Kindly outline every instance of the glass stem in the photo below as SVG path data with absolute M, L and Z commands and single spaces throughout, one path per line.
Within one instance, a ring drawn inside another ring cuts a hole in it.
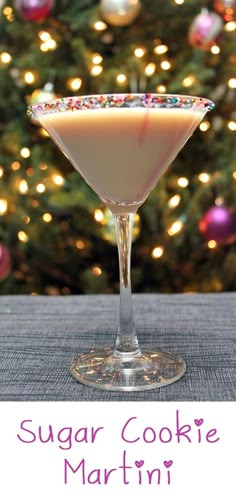
M 132 302 L 131 289 L 130 272 L 131 256 L 132 234 L 134 217 L 134 213 L 117 213 L 119 214 L 114 214 L 119 258 L 120 284 L 120 300 L 119 321 L 118 332 L 114 354 L 116 357 L 132 357 L 141 355 L 141 353 L 138 342 L 134 325 L 133 317 Z

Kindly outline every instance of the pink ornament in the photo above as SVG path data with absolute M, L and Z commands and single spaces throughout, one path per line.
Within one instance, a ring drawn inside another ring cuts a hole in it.
M 216 12 L 223 17 L 223 19 L 227 22 L 234 20 L 236 17 L 236 0 L 215 0 L 213 4 L 213 6 Z
M 4 244 L 0 243 L 0 282 L 6 278 L 9 274 L 11 269 L 11 259 L 8 250 L 5 246 Z
M 207 50 L 211 48 L 217 41 L 222 33 L 224 24 L 220 16 L 214 12 L 210 12 L 206 9 L 202 9 L 202 11 L 194 20 L 190 27 L 189 34 L 189 41 L 191 45 L 202 50 Z
M 15 0 L 15 5 L 17 10 L 23 19 L 30 21 L 42 21 L 51 14 L 52 9 L 54 4 L 54 0 Z
M 231 209 L 224 206 L 213 206 L 206 212 L 202 218 L 199 223 L 199 230 L 206 240 L 215 240 L 218 244 L 223 245 L 230 244 L 236 240 L 236 213 Z

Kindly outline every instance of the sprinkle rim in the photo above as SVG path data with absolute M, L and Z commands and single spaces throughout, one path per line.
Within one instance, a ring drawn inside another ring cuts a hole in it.
M 212 101 L 203 97 L 185 95 L 171 94 L 145 93 L 130 93 L 118 94 L 104 94 L 81 96 L 73 96 L 58 98 L 35 104 L 28 105 L 27 114 L 32 118 L 38 120 L 39 117 L 46 114 L 69 111 L 75 111 L 95 109 L 114 108 L 133 108 L 137 107 L 154 108 L 173 108 L 192 109 L 198 111 L 202 111 L 206 112 L 214 109 L 215 105 Z

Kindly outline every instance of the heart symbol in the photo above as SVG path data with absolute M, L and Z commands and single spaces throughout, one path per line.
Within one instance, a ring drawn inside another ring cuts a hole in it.
M 204 420 L 202 419 L 195 419 L 194 422 L 196 426 L 201 426 L 202 425 Z
M 171 460 L 167 461 L 164 461 L 164 466 L 167 468 L 171 467 L 173 463 L 173 461 Z
M 144 460 L 139 460 L 141 461 L 135 461 L 135 464 L 137 468 L 141 468 L 143 466 L 144 462 Z

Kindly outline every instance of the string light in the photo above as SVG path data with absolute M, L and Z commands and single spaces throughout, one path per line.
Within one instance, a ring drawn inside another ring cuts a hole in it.
M 36 188 L 37 192 L 41 194 L 42 193 L 46 190 L 44 189 L 46 189 L 44 184 L 40 183 L 38 184 L 37 184 Z
M 178 5 L 182 5 L 184 2 L 184 0 L 175 0 L 175 3 Z
M 199 129 L 203 132 L 206 132 L 211 126 L 209 121 L 205 121 L 203 122 L 199 125 Z
M 24 158 L 29 158 L 30 154 L 31 154 L 29 148 L 25 147 L 23 147 L 20 151 L 20 155 Z
M 170 200 L 168 201 L 168 205 L 170 208 L 174 208 L 178 206 L 181 200 L 181 196 L 178 194 L 177 194 L 170 198 Z
M 217 247 L 217 242 L 214 240 L 209 240 L 207 245 L 209 245 L 207 246 L 211 249 L 213 249 Z
M 9 64 L 11 62 L 12 58 L 12 56 L 7 52 L 2 52 L 0 55 L 0 61 L 4 64 Z
M 48 50 L 47 42 L 45 42 L 40 45 L 40 50 L 43 52 L 47 52 Z
M 229 6 L 225 6 L 224 19 L 226 21 L 231 21 L 234 16 L 234 6 L 232 6 L 232 8 Z M 228 3 L 228 0 L 227 1 Z
M 20 194 L 26 194 L 28 191 L 28 184 L 26 180 L 25 179 L 21 179 L 23 180 L 20 180 L 19 186 L 19 190 Z
M 160 55 L 166 53 L 168 50 L 168 46 L 164 44 L 161 44 L 153 48 L 154 53 Z
M 169 236 L 173 236 L 180 232 L 182 230 L 183 226 L 183 222 L 180 220 L 178 220 L 174 222 L 168 230 L 168 232 Z
M 30 237 L 26 234 L 27 233 L 23 231 L 19 231 L 18 234 L 18 238 L 21 242 L 25 243 L 28 242 L 29 238 Z
M 236 22 L 234 21 L 230 21 L 225 24 L 225 29 L 227 32 L 231 32 L 235 30 L 236 30 Z
M 95 53 L 94 55 L 93 53 L 92 60 L 93 64 L 97 65 L 101 64 L 101 63 L 103 60 L 103 58 L 101 54 L 97 53 Z
M 236 171 L 234 171 L 232 175 L 234 179 L 235 181 L 236 179 Z
M 49 166 L 45 163 L 40 163 L 39 166 L 40 170 L 46 170 L 48 167 Z
M 201 172 L 198 176 L 199 181 L 203 183 L 208 183 L 210 179 L 210 175 L 207 173 L 203 172 L 202 174 Z
M 177 182 L 179 186 L 184 188 L 188 186 L 189 182 L 189 180 L 185 177 L 180 177 Z
M 169 61 L 167 60 L 165 60 L 160 63 L 162 64 L 160 64 L 162 69 L 166 71 L 168 71 L 171 67 L 171 65 Z
M 7 6 L 3 9 L 3 13 L 6 17 L 8 21 L 12 22 L 14 20 L 14 16 L 12 7 L 8 6 Z
M 57 48 L 57 44 L 55 40 L 52 38 L 50 33 L 46 31 L 40 31 L 38 34 L 38 36 L 42 42 L 40 46 L 40 50 L 44 52 L 46 52 L 50 50 L 54 50 Z
M 8 204 L 7 200 L 5 199 L 0 198 L 0 214 L 1 216 L 5 214 L 7 212 Z
M 56 185 L 61 186 L 64 184 L 65 180 L 61 175 L 53 175 L 52 178 L 53 181 Z
M 236 78 L 232 78 L 230 79 L 229 79 L 228 83 L 228 87 L 232 89 L 236 89 Z
M 236 122 L 234 121 L 230 121 L 228 124 L 228 126 L 229 130 L 234 131 L 236 131 Z
M 190 75 L 186 77 L 185 77 L 182 82 L 182 86 L 187 87 L 189 87 L 193 85 L 196 80 L 195 77 L 196 76 Z
M 57 44 L 55 40 L 52 38 L 50 38 L 46 43 L 48 50 L 55 50 L 57 48 Z
M 49 33 L 46 31 L 40 31 L 38 34 L 38 35 L 40 39 L 40 40 L 45 42 L 49 40 L 51 37 L 50 33 Z
M 3 176 L 4 172 L 3 166 L 2 168 L 0 165 L 0 178 Z
M 153 75 L 156 69 L 156 65 L 154 63 L 150 63 L 146 66 L 144 71 L 146 76 L 149 77 Z
M 102 73 L 103 69 L 104 68 L 100 65 L 96 65 L 92 67 L 90 71 L 90 73 L 91 75 L 97 77 L 95 76 L 99 76 Z
M 164 252 L 164 248 L 161 246 L 157 246 L 153 249 L 151 254 L 152 258 L 156 259 L 161 257 L 162 256 Z
M 216 198 L 215 201 L 215 205 L 220 206 L 224 204 L 224 198 L 220 196 Z
M 83 250 L 85 247 L 85 242 L 82 240 L 78 239 L 75 244 L 76 248 L 79 250 Z
M 92 273 L 96 276 L 100 276 L 102 273 L 102 269 L 98 266 L 94 266 L 92 269 Z
M 7 16 L 13 13 L 13 11 L 12 7 L 8 6 L 6 6 L 5 8 L 4 6 L 3 13 L 6 17 Z
M 119 84 L 121 84 L 121 85 L 126 83 L 127 82 L 127 78 L 125 74 L 118 74 L 116 78 L 116 82 Z
M 107 24 L 105 22 L 101 21 L 97 21 L 93 24 L 93 28 L 98 31 L 102 31 L 107 29 Z
M 14 161 L 11 165 L 12 170 L 15 171 L 19 170 L 21 166 L 20 162 L 18 161 Z
M 49 213 L 44 213 L 42 219 L 43 217 L 43 221 L 47 223 L 50 223 L 52 220 L 52 215 Z
M 216 55 L 220 53 L 220 47 L 217 45 L 213 45 L 210 50 L 211 50 L 212 54 L 215 54 Z
M 26 84 L 31 85 L 35 82 L 35 74 L 31 71 L 26 71 L 23 76 L 24 80 Z
M 26 216 L 24 222 L 25 224 L 29 224 L 31 220 L 32 219 L 28 216 Z
M 94 217 L 97 222 L 102 222 L 104 219 L 104 214 L 102 210 L 100 209 L 96 209 L 94 212 Z
M 53 39 L 51 39 L 46 42 L 46 46 L 48 51 L 51 50 L 51 51 L 56 49 L 57 48 L 57 44 L 55 40 Z
M 28 167 L 30 168 L 27 168 L 26 173 L 28 177 L 32 177 L 35 173 L 35 171 L 32 167 Z
M 134 51 L 134 55 L 138 58 L 142 58 L 145 55 L 146 51 L 143 47 L 137 47 Z
M 47 41 L 43 42 L 40 46 L 40 50 L 44 52 L 50 51 L 51 50 L 55 50 L 57 48 L 57 44 L 55 40 L 51 38 Z
M 166 86 L 162 85 L 158 85 L 156 88 L 156 90 L 157 92 L 163 94 L 161 93 L 166 93 Z

